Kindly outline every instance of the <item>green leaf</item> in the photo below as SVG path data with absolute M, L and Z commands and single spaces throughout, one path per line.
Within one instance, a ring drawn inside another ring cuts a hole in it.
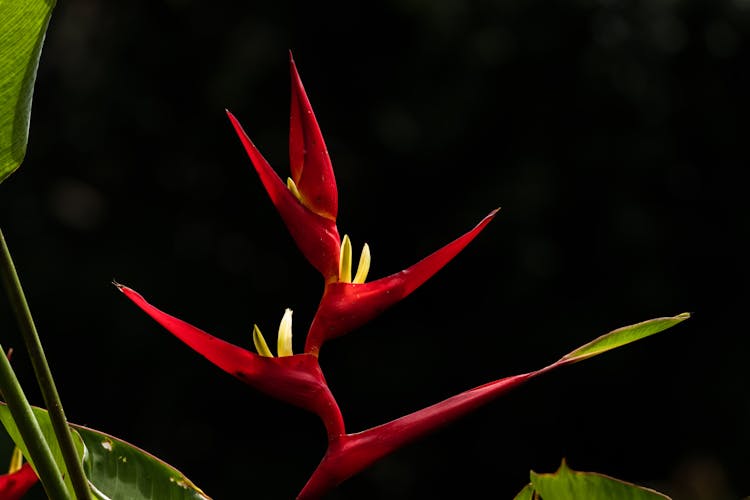
M 657 318 L 620 328 L 606 334 L 582 346 L 563 357 L 556 364 L 563 364 L 574 363 L 600 354 L 652 335 L 667 329 L 689 318 L 690 313 L 683 313 L 676 316 Z
M 538 474 L 532 471 L 530 474 L 533 490 L 541 496 L 542 500 L 578 500 L 582 499 L 595 500 L 670 500 L 667 496 L 654 490 L 642 487 L 597 473 L 580 472 L 570 469 L 564 460 L 556 473 L 546 474 Z M 530 496 L 524 498 L 534 498 Z
M 112 500 L 147 499 L 162 500 L 209 500 L 207 496 L 179 471 L 144 451 L 115 437 L 77 425 L 73 425 L 80 435 L 86 445 L 87 455 L 84 462 L 84 469 L 91 482 L 97 490 L 96 494 Z
M 115 437 L 79 425 L 71 424 L 76 441 L 77 449 L 83 461 L 83 468 L 97 498 L 104 500 L 211 500 L 207 496 L 179 471 L 148 453 Z M 28 457 L 7 406 L 0 404 L 0 418 L 14 441 Z M 32 408 L 45 436 L 53 433 L 46 409 Z M 59 450 L 55 446 L 52 451 L 54 457 L 63 471 L 64 464 Z M 72 487 L 66 482 L 71 492 Z
M 34 415 L 49 446 L 53 457 L 60 471 L 63 475 L 66 488 L 70 494 L 70 498 L 76 498 L 64 460 L 50 420 L 46 411 L 32 406 Z M 36 467 L 29 454 L 26 445 L 23 441 L 14 420 L 11 415 L 9 408 L 4 404 L 0 404 L 0 420 L 10 436 L 36 471 Z M 79 456 L 83 454 L 84 445 L 80 437 L 74 435 L 74 443 Z
M 532 483 L 527 484 L 514 498 L 514 500 L 535 500 L 535 491 Z
M 24 158 L 27 146 L 33 90 L 43 42 L 55 0 L 0 0 L 0 183 L 19 167 Z

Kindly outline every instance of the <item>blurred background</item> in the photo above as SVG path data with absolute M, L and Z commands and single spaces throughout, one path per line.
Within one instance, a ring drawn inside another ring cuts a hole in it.
M 288 176 L 289 48 L 293 53 L 329 148 L 340 191 L 339 231 L 373 250 L 372 279 L 401 270 L 467 230 L 497 206 L 501 214 L 461 255 L 417 292 L 365 327 L 325 346 L 320 361 L 351 432 L 365 429 L 494 379 L 542 367 L 611 328 L 690 310 L 694 319 L 653 338 L 535 380 L 435 434 L 396 453 L 340 486 L 331 499 L 512 498 L 528 480 L 529 469 L 551 473 L 565 456 L 573 469 L 596 471 L 648 485 L 683 499 L 730 499 L 750 494 L 750 379 L 746 362 L 750 348 L 743 313 L 748 297 L 747 123 L 750 112 L 750 0 L 393 1 L 356 3 L 133 1 L 66 0 L 53 14 L 38 75 L 28 156 L 20 170 L 0 186 L 0 222 L 16 261 L 70 420 L 123 438 L 172 463 L 213 498 L 292 499 L 325 453 L 325 432 L 316 417 L 255 392 L 197 356 L 120 295 L 110 283 L 113 278 L 142 292 L 152 303 L 224 339 L 250 347 L 253 322 L 272 340 L 285 307 L 294 309 L 295 349 L 300 351 L 323 287 L 320 278 L 294 247 L 223 112 L 230 108 L 282 178 Z M 33 402 L 42 404 L 9 306 L 0 300 L 2 344 L 16 349 L 14 364 Z

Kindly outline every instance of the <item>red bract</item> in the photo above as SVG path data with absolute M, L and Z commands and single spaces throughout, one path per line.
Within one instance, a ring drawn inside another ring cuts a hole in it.
M 358 433 L 345 435 L 333 441 L 329 446 L 326 454 L 297 499 L 317 499 L 345 480 L 363 470 L 394 451 L 452 422 L 542 372 L 542 371 L 514 376 L 495 381 L 459 394 L 434 405 L 404 416 L 390 422 Z
M 150 304 L 137 292 L 123 285 L 115 283 L 119 290 L 140 308 L 183 342 L 224 371 L 257 389 L 276 398 L 319 415 L 330 435 L 343 434 L 343 421 L 339 410 L 320 369 L 317 357 L 306 354 L 280 357 L 264 357 L 217 338 L 200 329 L 164 312 Z
M 323 342 L 350 332 L 369 321 L 386 309 L 411 293 L 441 269 L 472 241 L 494 217 L 498 210 L 494 210 L 470 231 L 408 268 L 395 274 L 367 283 L 348 283 L 339 281 L 326 284 L 324 293 L 306 339 L 305 352 L 317 355 Z
M 327 282 L 335 280 L 338 274 L 338 264 L 340 249 L 340 239 L 335 220 L 322 216 L 303 204 L 284 183 L 257 149 L 234 116 L 228 111 L 226 112 L 241 140 L 268 194 L 300 250 L 307 259 L 323 276 Z
M 18 500 L 22 498 L 34 484 L 38 481 L 38 477 L 29 463 L 24 463 L 19 470 L 8 474 L 0 475 L 0 498 L 4 500 Z
M 266 190 L 302 253 L 323 276 L 326 282 L 335 280 L 338 275 L 340 240 L 336 225 L 338 199 L 336 183 L 326 146 L 311 106 L 290 53 L 290 66 L 292 78 L 292 88 L 289 149 L 291 177 L 285 184 L 257 149 L 234 116 L 227 110 L 228 116 L 243 144 Z
M 317 214 L 334 221 L 336 220 L 338 206 L 337 188 L 331 163 L 323 137 L 290 52 L 291 90 L 290 136 L 289 145 L 290 168 L 293 180 L 300 196 L 301 203 Z

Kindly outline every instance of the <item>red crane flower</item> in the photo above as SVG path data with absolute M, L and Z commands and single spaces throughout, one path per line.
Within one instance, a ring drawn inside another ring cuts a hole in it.
M 371 260 L 369 247 L 365 244 L 356 273 L 352 274 L 352 247 L 348 237 L 340 238 L 336 222 L 338 207 L 336 182 L 324 140 L 293 61 L 290 56 L 292 86 L 289 152 L 291 177 L 284 183 L 248 137 L 235 117 L 227 111 L 229 118 L 273 203 L 301 252 L 323 276 L 325 285 L 323 295 L 308 332 L 303 354 L 293 354 L 291 348 L 291 311 L 287 309 L 279 329 L 277 356 L 273 355 L 258 327 L 253 328 L 253 341 L 257 354 L 219 339 L 153 306 L 134 290 L 122 285 L 115 284 L 128 298 L 173 334 L 218 367 L 262 392 L 315 413 L 322 419 L 328 433 L 328 451 L 297 498 L 318 498 L 343 481 L 400 447 L 460 417 L 531 378 L 561 366 L 579 361 L 660 331 L 686 319 L 688 315 L 653 320 L 614 331 L 574 351 L 543 369 L 498 380 L 464 392 L 428 407 L 379 426 L 357 433 L 347 433 L 340 410 L 324 378 L 318 362 L 319 351 L 324 342 L 356 329 L 411 293 L 443 267 L 471 242 L 497 214 L 496 209 L 469 231 L 405 270 L 370 282 L 366 282 Z
M 228 116 L 248 154 L 265 188 L 300 250 L 312 265 L 323 275 L 326 287 L 321 302 L 306 339 L 305 352 L 316 356 L 323 342 L 344 334 L 362 325 L 412 292 L 455 257 L 492 219 L 498 211 L 493 211 L 472 230 L 405 270 L 369 283 L 364 283 L 370 266 L 369 246 L 365 245 L 356 275 L 352 278 L 351 269 L 351 245 L 347 236 L 341 241 L 336 223 L 337 209 L 337 188 L 328 152 L 315 116 L 301 81 L 293 59 L 290 54 L 290 67 L 292 86 L 289 151 L 291 176 L 285 184 L 251 141 L 234 115 L 227 111 Z

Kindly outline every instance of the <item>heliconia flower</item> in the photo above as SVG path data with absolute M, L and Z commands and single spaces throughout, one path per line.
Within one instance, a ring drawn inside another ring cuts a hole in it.
M 292 88 L 289 150 L 291 177 L 284 183 L 257 149 L 234 116 L 227 110 L 228 116 L 247 152 L 265 188 L 302 253 L 324 277 L 326 286 L 322 299 L 306 339 L 305 352 L 317 355 L 323 342 L 344 334 L 360 326 L 412 292 L 456 256 L 486 225 L 495 216 L 497 209 L 491 213 L 472 230 L 406 270 L 365 284 L 371 260 L 369 248 L 365 243 L 356 274 L 352 277 L 352 251 L 348 235 L 341 242 L 336 224 L 337 206 L 337 188 L 329 156 L 317 121 L 290 53 Z
M 249 138 L 235 117 L 227 110 L 227 114 L 272 201 L 302 253 L 323 276 L 327 283 L 337 278 L 340 249 L 340 239 L 336 225 L 338 199 L 336 183 L 328 153 L 321 132 L 290 53 L 290 64 L 292 79 L 289 152 L 291 177 L 284 183 Z
M 369 247 L 365 245 L 355 278 L 351 279 L 351 244 L 346 236 L 342 244 L 339 280 L 327 283 L 322 298 L 306 339 L 305 352 L 317 355 L 323 342 L 352 331 L 375 317 L 389 307 L 410 294 L 449 262 L 477 236 L 495 216 L 498 210 L 494 210 L 470 231 L 406 269 L 392 275 L 370 282 L 365 282 L 371 262 Z
M 347 433 L 340 410 L 322 374 L 318 360 L 319 350 L 324 342 L 356 329 L 411 293 L 448 263 L 472 241 L 497 214 L 495 209 L 471 230 L 404 270 L 367 283 L 372 258 L 369 246 L 365 243 L 354 274 L 352 245 L 348 235 L 340 239 L 337 225 L 337 187 L 325 143 L 291 56 L 292 87 L 289 152 L 291 176 L 285 183 L 263 157 L 231 113 L 227 113 L 272 201 L 302 253 L 325 278 L 324 292 L 308 332 L 303 354 L 292 353 L 292 310 L 286 309 L 279 328 L 275 357 L 257 325 L 253 326 L 252 337 L 255 353 L 219 339 L 153 306 L 133 289 L 114 283 L 122 293 L 170 332 L 221 369 L 259 390 L 279 399 L 316 413 L 322 420 L 328 433 L 328 451 L 297 498 L 316 500 L 343 481 L 399 448 L 451 422 L 536 376 L 651 335 L 683 321 L 689 314 L 651 320 L 615 330 L 577 349 L 542 369 L 490 382 L 384 424 L 356 433 Z
M 4 500 L 18 500 L 22 498 L 34 484 L 38 481 L 38 477 L 29 463 L 23 463 L 23 458 L 19 449 L 15 447 L 8 474 L 0 475 L 0 498 Z
M 171 333 L 219 368 L 260 391 L 273 397 L 315 413 L 321 418 L 331 438 L 344 433 L 343 418 L 321 372 L 317 357 L 307 354 L 293 355 L 291 351 L 291 310 L 287 309 L 280 327 L 279 356 L 273 358 L 258 328 L 254 327 L 254 342 L 257 347 L 260 342 L 263 353 L 257 354 L 213 336 L 204 331 L 162 311 L 150 304 L 137 292 L 121 284 L 114 283 L 117 288 L 129 299 Z

